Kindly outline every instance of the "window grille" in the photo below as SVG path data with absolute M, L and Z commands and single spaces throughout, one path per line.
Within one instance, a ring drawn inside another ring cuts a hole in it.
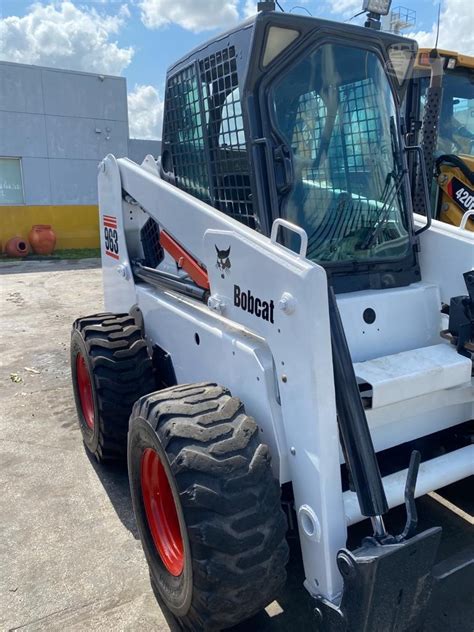
M 144 258 L 144 265 L 152 268 L 156 268 L 160 264 L 164 257 L 163 249 L 160 243 L 159 234 L 159 228 L 157 223 L 151 216 L 145 223 L 141 229 L 140 234 L 140 238 L 143 250 Z
M 249 168 L 242 114 L 235 53 L 234 47 L 229 47 L 204 59 L 200 63 L 201 80 L 203 87 L 205 117 L 208 127 L 210 166 L 214 204 L 218 209 L 247 225 L 255 228 L 255 219 L 251 190 Z
M 164 144 L 169 146 L 172 155 L 173 169 L 177 186 L 192 195 L 207 202 L 211 199 L 210 194 L 208 168 L 206 158 L 204 131 L 202 119 L 202 109 L 198 79 L 196 75 L 195 66 L 189 66 L 168 79 L 166 97 L 166 103 L 164 121 Z
M 205 201 L 237 220 L 253 228 L 256 224 L 251 191 L 250 174 L 240 97 L 235 48 L 230 46 L 203 59 L 198 63 L 182 70 L 168 79 L 164 123 L 164 142 L 171 152 L 176 185 L 180 188 Z
M 337 94 L 330 95 L 324 100 L 314 91 L 300 96 L 292 138 L 292 146 L 296 159 L 300 158 L 302 163 L 301 185 L 304 189 L 304 204 L 317 210 L 331 208 L 337 213 L 338 221 L 334 221 L 333 213 L 324 213 L 321 221 L 309 235 L 308 254 L 318 253 L 333 240 L 338 241 L 346 235 L 370 226 L 372 222 L 367 202 L 370 184 L 377 190 L 383 190 L 382 175 L 377 182 L 370 182 L 367 176 L 377 171 L 377 162 L 380 158 L 380 152 L 389 149 L 379 147 L 379 140 L 382 136 L 375 92 L 375 85 L 371 79 L 365 79 L 357 82 L 339 87 Z M 335 112 L 334 129 L 331 134 L 329 145 L 325 147 L 325 127 L 331 108 L 331 99 Z

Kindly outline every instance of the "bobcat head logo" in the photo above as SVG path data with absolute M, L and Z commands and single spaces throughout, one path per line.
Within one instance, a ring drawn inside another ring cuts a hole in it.
M 221 272 L 222 279 L 225 275 L 225 274 L 229 272 L 231 267 L 231 263 L 229 258 L 231 247 L 226 250 L 219 250 L 216 244 L 215 246 L 217 254 L 216 266 Z

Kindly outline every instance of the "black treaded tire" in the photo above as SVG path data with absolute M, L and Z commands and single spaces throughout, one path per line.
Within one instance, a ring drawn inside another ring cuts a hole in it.
M 134 317 L 127 314 L 116 315 L 111 313 L 102 313 L 81 318 L 74 322 L 71 337 L 71 373 L 76 407 L 83 439 L 87 448 L 100 462 L 109 461 L 124 460 L 126 456 L 128 425 L 131 411 L 136 400 L 145 394 L 156 390 L 151 356 L 141 328 L 137 326 Z M 90 379 L 93 403 L 93 428 L 86 423 L 78 383 L 78 355 L 82 356 Z
M 213 383 L 203 383 L 170 387 L 142 398 L 135 405 L 131 416 L 128 443 L 128 465 L 132 499 L 139 532 L 148 563 L 154 591 L 178 620 L 182 628 L 193 632 L 222 630 L 251 617 L 275 599 L 285 582 L 288 547 L 286 540 L 286 520 L 280 504 L 280 489 L 272 473 L 268 447 L 260 443 L 257 425 L 245 412 L 243 404 L 226 389 Z M 148 521 L 142 492 L 141 467 L 144 453 L 151 448 L 156 451 L 163 463 L 173 495 L 184 545 L 184 569 L 178 578 L 168 572 L 155 545 Z

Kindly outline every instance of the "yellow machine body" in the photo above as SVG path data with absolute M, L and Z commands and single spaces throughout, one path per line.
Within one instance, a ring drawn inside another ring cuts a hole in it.
M 440 117 L 438 123 L 437 155 L 454 155 L 464 163 L 467 172 L 474 170 L 473 141 L 474 99 L 470 99 L 469 84 L 473 85 L 474 57 L 451 51 L 438 49 L 438 53 L 444 60 L 443 84 L 444 90 Z M 436 179 L 439 188 L 435 201 L 434 216 L 449 224 L 459 226 L 464 215 L 468 211 L 474 209 L 474 182 L 458 167 L 448 161 L 439 163 Z M 430 56 L 431 50 L 422 48 L 418 52 L 414 70 L 414 78 L 429 77 L 431 72 Z M 465 96 L 461 122 L 455 119 L 460 116 L 455 109 L 457 99 L 453 98 L 452 89 L 452 81 L 455 77 L 458 81 L 460 94 L 455 96 Z M 465 227 L 474 232 L 474 221 L 469 219 Z M 447 139 L 443 131 L 449 127 L 450 133 Z M 448 116 L 451 120 L 451 125 L 447 125 Z
M 472 184 L 465 176 L 460 169 L 448 164 L 442 164 L 440 167 L 440 173 L 437 179 L 439 187 L 439 198 L 438 203 L 440 211 L 439 218 L 440 220 L 452 225 L 459 226 L 463 216 L 466 211 L 461 208 L 456 198 L 462 197 L 470 207 L 467 210 L 474 209 L 474 192 L 472 188 Z M 470 170 L 474 170 L 474 157 L 460 154 L 460 157 Z M 470 218 L 465 226 L 469 230 L 474 231 L 474 221 Z M 459 181 L 463 186 L 455 186 Z
M 458 67 L 467 68 L 474 68 L 474 57 L 456 52 L 442 49 L 438 49 L 439 55 L 447 59 L 447 64 L 452 59 L 453 69 Z M 418 51 L 417 58 L 414 67 L 415 70 L 419 70 L 430 69 L 429 57 L 431 50 L 430 48 L 420 48 Z

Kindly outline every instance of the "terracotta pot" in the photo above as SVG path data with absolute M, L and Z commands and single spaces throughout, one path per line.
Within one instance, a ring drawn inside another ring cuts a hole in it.
M 5 245 L 5 254 L 10 257 L 23 257 L 29 255 L 30 249 L 28 242 L 21 237 L 16 236 L 9 239 Z
M 33 226 L 29 233 L 28 239 L 35 254 L 42 255 L 50 255 L 54 250 L 56 243 L 56 237 L 55 233 L 50 225 L 43 225 L 39 224 Z

